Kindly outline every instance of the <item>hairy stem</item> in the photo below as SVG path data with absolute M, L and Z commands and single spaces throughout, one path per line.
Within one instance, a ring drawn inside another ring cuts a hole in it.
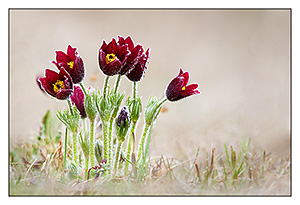
M 114 93 L 118 93 L 117 92 L 119 88 L 121 77 L 121 75 L 118 75 L 116 80 L 114 89 Z
M 83 91 L 85 96 L 87 95 L 86 89 L 83 83 L 81 81 L 79 84 Z
M 103 89 L 103 96 L 105 99 L 107 92 L 107 91 L 109 80 L 110 77 L 108 76 L 106 76 Z
M 143 134 L 140 140 L 139 145 L 138 153 L 137 162 L 139 163 L 144 155 L 144 151 L 145 143 L 146 136 L 150 126 L 150 124 L 145 124 L 143 131 Z
M 138 123 L 134 122 L 133 123 L 131 129 L 131 130 L 128 141 L 127 147 L 127 151 L 126 158 L 127 159 L 129 160 L 131 155 L 133 141 L 133 137 L 135 132 L 136 124 Z M 126 177 L 128 173 L 129 165 L 130 165 L 128 161 L 126 160 L 125 163 L 125 167 L 124 176 Z
M 67 140 L 68 130 L 66 127 L 65 136 L 64 153 L 64 164 L 63 165 L 65 170 L 66 166 L 66 161 L 67 147 Z
M 95 159 L 94 161 L 95 157 L 94 142 L 94 131 L 95 123 L 94 121 L 90 121 L 90 147 L 89 151 L 90 159 L 91 166 L 92 168 L 95 164 Z
M 67 101 L 71 115 L 73 115 L 72 105 L 70 99 L 70 97 Z
M 109 147 L 108 142 L 108 131 L 107 122 L 103 122 L 102 126 L 103 130 L 102 128 L 103 144 L 103 159 L 106 159 L 107 160 L 107 164 L 110 165 L 110 163 L 108 159 L 108 147 L 109 149 L 108 145 Z
M 89 156 L 85 157 L 85 175 L 87 179 L 87 175 L 89 167 L 89 157 L 87 157 Z
M 137 82 L 134 81 L 133 84 L 133 99 L 135 100 L 137 97 Z
M 123 142 L 120 142 L 118 139 L 118 144 L 115 156 L 114 167 L 113 172 L 113 176 L 115 176 L 118 168 L 119 163 L 120 153 L 121 147 Z
M 108 156 L 107 163 L 109 164 L 113 163 L 111 162 L 112 160 L 112 156 L 111 158 L 112 154 L 112 134 L 113 124 L 114 118 L 111 117 L 109 124 L 108 134 L 107 139 L 108 137 L 108 154 L 107 152 Z
M 73 159 L 77 166 L 79 164 L 78 159 L 78 147 L 77 134 L 76 132 L 72 132 L 73 149 Z

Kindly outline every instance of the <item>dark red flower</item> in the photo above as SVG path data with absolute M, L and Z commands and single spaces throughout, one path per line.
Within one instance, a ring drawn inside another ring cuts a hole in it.
M 73 93 L 73 83 L 71 77 L 67 71 L 63 68 L 61 68 L 58 74 L 56 72 L 49 69 L 45 69 L 45 77 L 41 78 L 38 79 L 41 84 L 41 87 L 50 95 L 60 100 L 65 100 L 69 98 Z
M 187 85 L 189 78 L 189 73 L 187 72 L 183 72 L 181 68 L 180 69 L 179 75 L 172 80 L 169 84 L 166 90 L 166 96 L 169 101 L 177 101 L 184 98 L 195 94 L 199 94 L 201 92 L 195 89 L 198 87 L 198 84 L 192 84 L 187 86 Z
M 85 118 L 87 117 L 84 104 L 84 97 L 85 97 L 83 92 L 81 88 L 79 87 L 81 86 L 74 85 L 74 91 L 72 96 L 70 97 L 72 102 L 76 106 L 80 113 L 81 118 Z
M 74 48 L 69 45 L 68 44 L 67 53 L 67 54 L 61 51 L 55 51 L 56 55 L 56 62 L 54 61 L 52 61 L 57 67 L 59 69 L 63 68 L 69 73 L 72 78 L 74 84 L 80 83 L 84 78 L 85 74 L 85 70 L 83 61 L 81 57 L 78 54 L 76 50 L 78 49 L 76 48 Z
M 118 45 L 115 39 L 113 37 L 111 41 L 108 45 L 103 39 L 103 41 L 102 45 L 99 50 L 99 65 L 101 70 L 102 70 L 105 75 L 112 76 L 120 73 L 120 72 L 125 65 L 127 61 L 128 55 L 131 53 L 128 49 L 128 45 L 126 44 L 122 45 Z
M 146 68 L 147 70 L 146 64 L 149 58 L 149 55 L 150 49 L 148 48 L 145 53 L 143 53 L 144 51 L 142 47 L 141 50 L 140 50 L 142 54 L 134 68 L 126 75 L 129 80 L 134 81 L 140 81 L 144 74 Z
M 135 66 L 138 62 L 143 52 L 142 46 L 138 44 L 135 47 L 133 41 L 129 35 L 125 40 L 123 37 L 118 36 L 119 40 L 118 42 L 119 46 L 127 45 L 130 52 L 129 56 L 128 56 L 126 64 L 124 66 L 119 73 L 119 74 L 124 75 L 128 74 Z

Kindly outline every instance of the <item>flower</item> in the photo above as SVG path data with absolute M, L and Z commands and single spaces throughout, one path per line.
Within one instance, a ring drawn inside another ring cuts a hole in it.
M 81 83 L 84 78 L 85 74 L 85 70 L 83 61 L 81 57 L 78 54 L 76 50 L 78 49 L 76 48 L 74 48 L 70 45 L 68 45 L 67 50 L 67 54 L 61 51 L 55 51 L 56 55 L 56 62 L 54 61 L 52 61 L 57 67 L 59 69 L 63 68 L 69 73 L 72 78 L 74 84 Z
M 118 45 L 115 39 L 113 37 L 111 41 L 108 45 L 103 39 L 103 42 L 101 48 L 100 46 L 99 53 L 99 57 L 98 55 L 100 69 L 102 70 L 105 75 L 112 76 L 120 73 L 120 72 L 126 63 L 128 56 L 131 53 L 128 49 L 128 45 L 126 44 L 122 45 Z
M 80 113 L 81 118 L 86 118 L 87 115 L 86 114 L 84 103 L 84 94 L 81 88 L 79 87 L 81 86 L 74 85 L 74 91 L 72 96 L 70 97 L 72 102 L 76 106 Z
M 138 44 L 135 47 L 133 41 L 129 35 L 126 39 L 122 38 L 124 37 L 118 36 L 119 40 L 118 42 L 119 46 L 127 45 L 130 52 L 129 56 L 128 56 L 126 64 L 124 66 L 119 73 L 121 75 L 125 75 L 131 71 L 135 66 L 138 62 L 143 52 L 142 46 Z
M 60 100 L 65 100 L 69 98 L 73 93 L 73 83 L 70 75 L 66 71 L 64 68 L 61 68 L 58 74 L 56 72 L 49 69 L 45 69 L 45 77 L 41 78 L 38 79 L 41 84 L 41 87 L 50 95 Z
M 146 67 L 147 69 L 146 64 L 147 63 L 149 56 L 150 48 L 147 49 L 145 53 L 143 53 L 144 52 L 143 48 L 141 48 L 141 53 L 142 53 L 141 56 L 138 61 L 134 68 L 126 75 L 129 80 L 134 81 L 140 81 L 144 74 Z
M 187 86 L 187 85 L 189 78 L 189 73 L 187 72 L 183 72 L 181 68 L 180 69 L 179 75 L 172 80 L 169 84 L 166 90 L 166 96 L 169 101 L 177 101 L 192 95 L 201 93 L 199 92 L 201 91 L 195 90 L 198 86 L 198 84 L 192 84 Z

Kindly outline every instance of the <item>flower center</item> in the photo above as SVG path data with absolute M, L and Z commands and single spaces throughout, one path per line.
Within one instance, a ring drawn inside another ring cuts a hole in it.
M 107 54 L 105 60 L 106 64 L 108 64 L 112 62 L 117 59 L 116 55 L 112 53 L 111 54 Z
M 65 89 L 65 86 L 63 81 L 59 80 L 57 80 L 56 83 L 53 84 L 53 89 L 55 93 L 59 92 L 60 89 Z
M 182 89 L 183 90 L 185 90 L 186 89 L 184 85 Z
M 66 64 L 69 65 L 70 68 L 73 69 L 74 63 L 74 61 L 70 61 L 70 62 Z

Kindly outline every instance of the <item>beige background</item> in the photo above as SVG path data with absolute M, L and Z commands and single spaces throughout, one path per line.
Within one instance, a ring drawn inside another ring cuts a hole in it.
M 108 42 L 113 37 L 131 35 L 135 42 L 151 48 L 150 58 L 145 78 L 139 84 L 139 95 L 143 97 L 144 106 L 150 94 L 162 96 L 169 81 L 178 74 L 180 67 L 190 72 L 190 82 L 199 84 L 201 94 L 176 103 L 166 103 L 167 112 L 161 114 L 154 128 L 150 155 L 165 155 L 175 157 L 186 155 L 194 155 L 197 148 L 208 152 L 213 146 L 222 151 L 224 144 L 235 145 L 243 138 L 251 138 L 255 147 L 265 149 L 283 156 L 289 154 L 290 138 L 290 116 L 289 112 L 290 86 L 290 10 L 145 10 L 10 10 L 10 110 L 11 142 L 25 139 L 37 132 L 40 121 L 47 109 L 55 110 L 68 107 L 64 101 L 58 101 L 42 94 L 35 82 L 36 75 L 43 74 L 45 68 L 57 69 L 49 62 L 55 59 L 54 50 L 65 50 L 69 43 L 77 48 L 85 63 L 86 71 L 85 85 L 102 89 L 104 77 L 98 66 L 97 52 L 104 38 Z M 131 92 L 131 83 L 124 77 L 121 83 L 121 91 Z M 90 81 L 92 76 L 96 77 L 96 81 Z M 116 79 L 112 78 L 111 83 Z

